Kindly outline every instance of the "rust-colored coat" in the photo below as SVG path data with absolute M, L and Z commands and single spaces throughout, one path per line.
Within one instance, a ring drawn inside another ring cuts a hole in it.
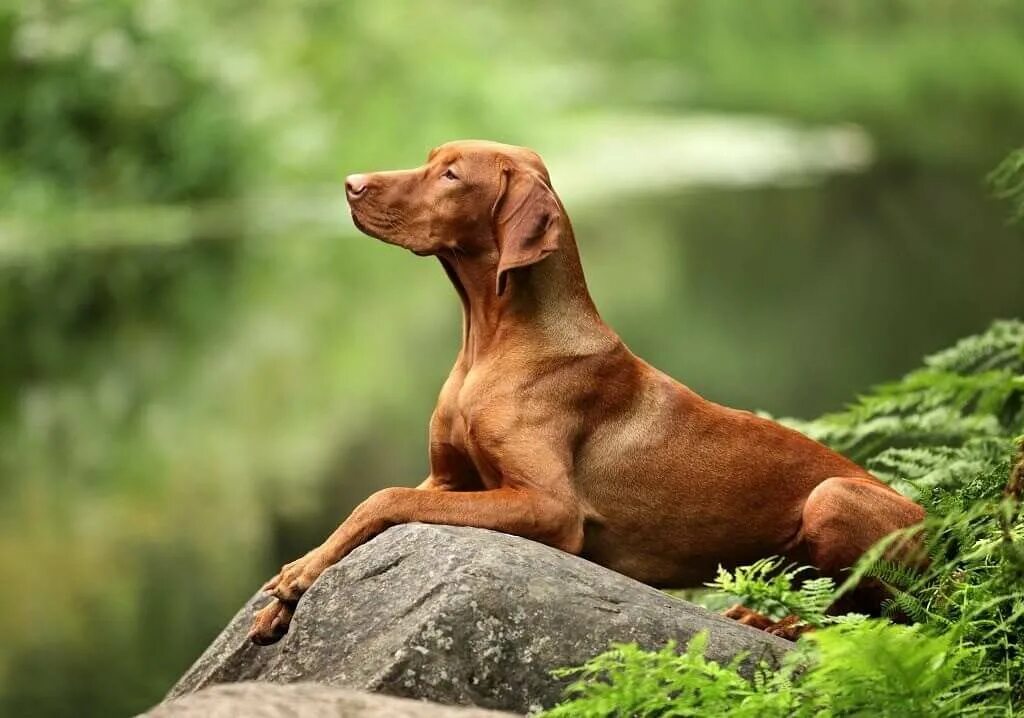
M 576 554 L 655 586 L 694 586 L 708 579 L 719 564 L 733 566 L 776 554 L 816 566 L 823 574 L 837 576 L 882 536 L 922 520 L 924 511 L 852 462 L 811 439 L 767 419 L 710 402 L 635 356 L 600 318 L 587 290 L 571 226 L 539 156 L 525 148 L 468 140 L 435 148 L 424 166 L 412 170 L 350 176 L 345 184 L 354 222 L 363 232 L 421 255 L 438 256 L 465 307 L 462 345 L 430 423 L 430 476 L 417 488 L 385 488 L 362 503 L 321 546 L 287 566 L 264 586 L 277 598 L 256 616 L 250 637 L 259 644 L 276 641 L 287 629 L 295 603 L 324 569 L 389 526 L 413 521 L 482 527 L 524 536 Z

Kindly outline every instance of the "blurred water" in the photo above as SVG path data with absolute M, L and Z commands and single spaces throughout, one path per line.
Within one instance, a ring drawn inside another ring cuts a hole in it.
M 543 154 L 563 199 L 576 205 L 613 200 L 626 196 L 668 192 L 690 188 L 717 188 L 740 189 L 768 185 L 789 185 L 815 182 L 830 174 L 860 172 L 870 166 L 874 152 L 868 134 L 856 126 L 806 127 L 776 117 L 701 113 L 674 115 L 648 115 L 634 114 L 592 116 L 573 124 L 570 147 L 560 147 Z
M 829 177 L 808 185 L 658 193 L 619 200 L 580 214 L 577 223 L 591 287 L 605 317 L 638 353 L 710 398 L 746 408 L 807 417 L 838 408 L 868 386 L 888 380 L 917 366 L 921 356 L 987 325 L 991 318 L 1020 316 L 1024 310 L 1024 295 L 1018 271 L 1024 264 L 1024 244 L 974 184 L 949 178 L 914 178 L 881 168 L 861 174 Z M 641 231 L 645 241 L 631 241 Z

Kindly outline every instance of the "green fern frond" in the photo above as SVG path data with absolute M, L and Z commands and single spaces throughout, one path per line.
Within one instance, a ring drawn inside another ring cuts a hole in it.
M 950 348 L 937 352 L 925 358 L 924 362 L 926 366 L 940 371 L 961 374 L 975 374 L 1000 369 L 1019 375 L 1024 371 L 1024 322 L 1013 320 L 996 320 L 984 334 L 970 336 L 960 340 Z
M 1011 153 L 989 174 L 988 179 L 995 191 L 997 197 L 1009 200 L 1013 205 L 1011 221 L 1018 222 L 1024 219 L 1024 147 Z
M 926 622 L 930 616 L 929 612 L 922 601 L 911 594 L 895 589 L 892 596 L 884 601 L 882 607 L 883 616 L 895 620 L 901 620 L 905 617 L 915 622 L 920 623 Z
M 867 467 L 876 476 L 912 498 L 918 498 L 940 487 L 959 487 L 971 481 L 977 476 L 987 471 L 993 464 L 1002 462 L 1007 452 L 1008 444 L 1004 437 L 988 436 L 969 439 L 961 446 L 890 448 L 879 453 L 867 462 Z
M 919 582 L 922 577 L 921 573 L 907 565 L 884 559 L 880 559 L 875 561 L 869 566 L 864 575 L 869 578 L 876 578 L 894 589 L 907 590 Z
M 825 619 L 825 612 L 835 599 L 836 586 L 832 578 L 824 577 L 801 580 L 802 575 L 814 571 L 810 567 L 787 564 L 782 557 L 767 557 L 747 566 L 742 566 L 730 571 L 720 566 L 715 580 L 705 584 L 720 594 L 725 594 L 733 597 L 747 607 L 777 620 L 794 614 L 810 625 L 822 625 Z
M 814 422 L 783 421 L 788 425 L 829 446 L 856 461 L 866 462 L 887 449 L 906 447 L 958 446 L 973 438 L 1002 436 L 1004 432 L 998 420 L 992 416 L 964 416 L 959 410 L 939 407 L 922 414 L 902 415 L 878 415 L 857 423 L 848 423 L 826 417 Z
M 882 385 L 865 394 L 844 411 L 826 415 L 812 422 L 786 419 L 782 421 L 860 462 L 869 462 L 887 450 L 912 448 L 921 451 L 934 447 L 957 448 L 980 438 L 1006 438 L 1024 429 L 1024 321 L 1002 320 L 993 323 L 986 332 L 963 339 L 954 346 L 927 358 L 925 367 L 909 374 L 900 381 Z
M 835 600 L 836 586 L 834 581 L 828 577 L 819 577 L 804 582 L 789 600 L 791 613 L 798 616 L 805 622 L 815 626 L 820 626 L 824 624 L 826 619 L 826 612 Z

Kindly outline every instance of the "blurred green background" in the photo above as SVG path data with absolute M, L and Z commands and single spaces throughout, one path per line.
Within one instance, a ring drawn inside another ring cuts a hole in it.
M 541 152 L 575 224 L 592 291 L 605 317 L 638 353 L 712 399 L 804 418 L 838 407 L 860 390 L 913 368 L 921 355 L 1024 309 L 1024 247 L 983 178 L 1024 136 L 1024 5 L 1009 0 L 546 2 L 234 0 L 11 0 L 0 5 L 0 571 L 0 715 L 126 715 L 154 703 L 266 576 L 320 540 L 358 500 L 382 485 L 415 484 L 426 475 L 426 419 L 458 345 L 459 303 L 438 266 L 355 233 L 346 216 L 341 181 L 348 172 L 418 165 L 432 146 L 454 138 L 479 137 L 529 145 Z

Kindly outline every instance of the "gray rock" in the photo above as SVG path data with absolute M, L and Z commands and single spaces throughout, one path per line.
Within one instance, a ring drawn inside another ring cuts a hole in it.
M 144 715 L 148 718 L 306 718 L 503 718 L 515 715 L 476 708 L 452 707 L 421 701 L 391 697 L 311 683 L 297 683 L 285 685 L 261 682 L 244 682 L 211 687 L 164 703 Z
M 464 704 L 523 712 L 556 704 L 566 681 L 551 677 L 551 669 L 581 664 L 615 642 L 635 642 L 652 650 L 672 639 L 684 646 L 697 631 L 709 630 L 708 657 L 723 662 L 742 652 L 749 653 L 748 668 L 760 659 L 775 663 L 793 644 L 720 617 L 588 561 L 526 539 L 480 529 L 412 524 L 390 529 L 323 574 L 299 604 L 287 637 L 271 647 L 257 647 L 246 639 L 252 612 L 268 599 L 255 595 L 168 694 L 171 699 L 217 683 L 257 680 L 285 683 L 308 681 L 454 704 Z

